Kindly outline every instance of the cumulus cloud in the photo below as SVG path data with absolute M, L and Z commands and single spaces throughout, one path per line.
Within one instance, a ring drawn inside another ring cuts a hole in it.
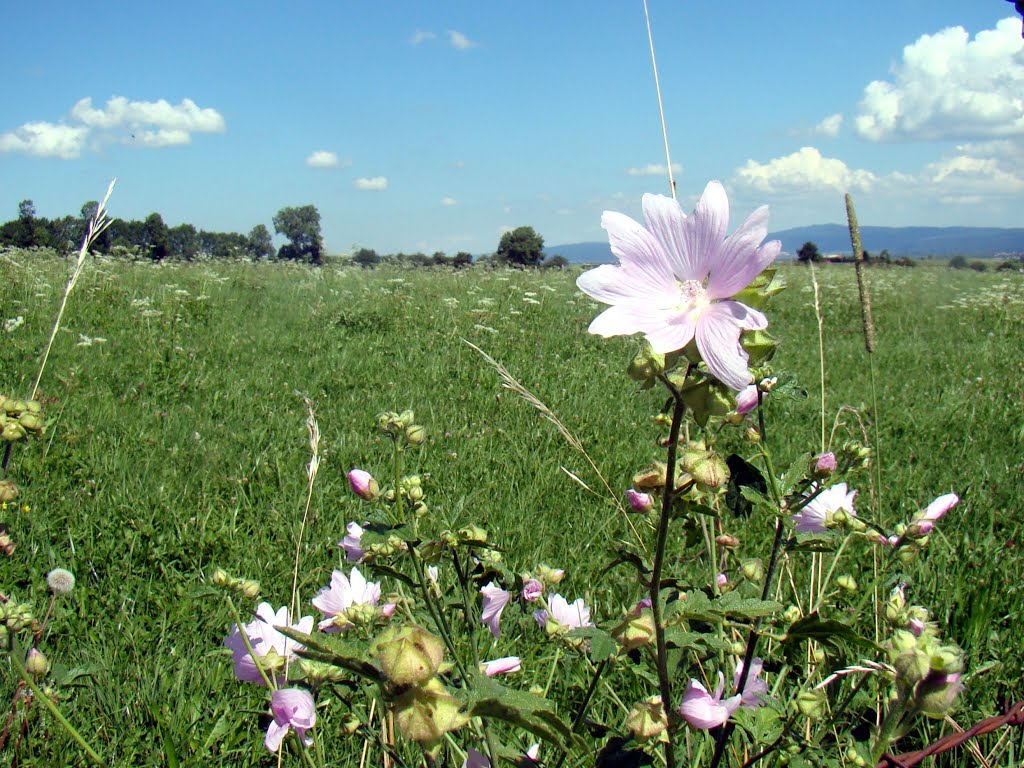
M 435 39 L 437 35 L 433 32 L 416 29 L 414 32 L 409 41 L 411 45 L 418 45 L 426 41 Z
M 963 27 L 951 27 L 932 35 L 925 35 L 904 48 L 902 58 L 892 69 L 892 80 L 875 80 L 866 87 L 855 122 L 858 135 L 873 141 L 944 140 L 976 140 L 1024 135 L 1024 40 L 1020 37 L 1020 19 L 1008 18 L 997 23 L 994 29 L 981 31 L 972 39 Z
M 1018 170 L 1020 166 L 1015 162 L 1007 162 L 1007 155 L 997 155 L 987 151 L 988 147 L 966 145 L 958 147 L 956 153 L 944 157 L 925 166 L 920 176 L 920 181 L 925 188 L 932 188 L 942 202 L 966 204 L 980 203 L 1001 198 L 1018 200 L 1024 192 L 1024 175 Z
M 667 166 L 664 164 L 649 164 L 644 166 L 627 168 L 626 173 L 631 176 L 667 176 Z M 683 168 L 681 164 L 676 163 L 672 163 L 672 173 L 677 174 L 682 173 Z
M 818 149 L 808 146 L 788 155 L 760 163 L 752 159 L 736 171 L 736 178 L 739 183 L 759 192 L 772 194 L 809 192 L 815 190 L 829 189 L 844 192 L 850 190 L 868 190 L 877 179 L 871 171 L 852 169 L 839 159 L 824 157 Z
M 445 197 L 442 198 L 440 202 L 442 206 L 448 207 L 455 206 L 459 203 L 457 200 L 451 197 Z
M 337 167 L 340 162 L 338 155 L 333 152 L 325 150 L 318 150 L 311 153 L 305 160 L 306 165 L 311 168 L 328 168 Z
M 446 34 L 451 45 L 455 48 L 461 50 L 465 50 L 479 46 L 477 42 L 471 40 L 464 34 L 455 30 L 448 30 Z
M 12 131 L 0 134 L 0 152 L 21 152 L 41 157 L 50 157 L 64 159 L 72 159 L 80 156 L 89 131 L 88 127 L 63 125 L 44 122 L 29 122 Z
M 226 129 L 224 118 L 213 108 L 201 108 L 187 97 L 175 106 L 162 99 L 154 102 L 132 101 L 122 97 L 113 97 L 101 108 L 94 107 L 91 98 L 86 97 L 75 103 L 69 113 L 69 122 L 57 124 L 41 121 L 25 123 L 18 128 L 0 135 L 0 152 L 16 151 L 43 157 L 71 159 L 79 156 L 91 137 L 99 143 L 106 141 L 119 141 L 139 146 L 158 148 L 191 143 L 192 133 L 220 133 Z
M 377 191 L 386 190 L 388 187 L 388 179 L 383 176 L 378 176 L 374 177 L 365 177 L 357 178 L 354 182 L 355 189 Z
M 839 135 L 844 118 L 841 113 L 836 113 L 825 118 L 818 123 L 812 131 L 816 134 L 831 137 L 835 137 Z

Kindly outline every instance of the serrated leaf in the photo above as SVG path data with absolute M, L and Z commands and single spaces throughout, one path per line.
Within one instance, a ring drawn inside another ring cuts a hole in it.
M 713 606 L 724 614 L 732 618 L 745 618 L 749 619 L 760 618 L 774 614 L 782 610 L 782 604 L 778 602 L 742 597 L 737 591 L 730 591 L 721 596 L 718 600 L 714 601 Z
M 665 633 L 666 644 L 671 647 L 686 651 L 692 650 L 702 653 L 707 653 L 719 651 L 727 651 L 731 649 L 731 643 L 723 639 L 717 634 L 706 634 L 695 632 L 690 632 L 674 627 L 668 627 Z
M 608 632 L 596 627 L 582 627 L 572 630 L 566 636 L 570 638 L 582 638 L 589 641 L 589 657 L 596 662 L 600 662 L 615 655 L 617 651 L 617 645 Z
M 524 729 L 543 739 L 565 748 L 572 740 L 571 728 L 554 711 L 552 702 L 544 697 L 505 687 L 492 678 L 475 673 L 472 678 L 473 684 L 467 689 L 463 689 L 459 694 L 471 716 L 499 719 Z
M 788 496 L 799 481 L 806 478 L 810 465 L 811 456 L 808 452 L 799 456 L 792 462 L 783 475 L 780 481 L 780 492 L 782 496 Z

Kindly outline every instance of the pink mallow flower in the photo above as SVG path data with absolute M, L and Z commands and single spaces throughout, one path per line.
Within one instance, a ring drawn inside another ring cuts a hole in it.
M 512 593 L 500 588 L 493 581 L 479 590 L 482 596 L 482 609 L 481 622 L 486 624 L 495 638 L 500 638 L 500 623 L 501 613 L 512 597 Z
M 720 182 L 709 182 L 692 215 L 687 217 L 673 198 L 648 194 L 642 198 L 644 225 L 622 214 L 606 210 L 602 217 L 602 227 L 608 231 L 610 247 L 620 264 L 600 266 L 579 276 L 577 286 L 587 295 L 610 306 L 591 323 L 589 332 L 606 337 L 643 333 L 655 352 L 665 354 L 685 348 L 692 339 L 712 374 L 733 390 L 742 390 L 752 381 L 747 354 L 738 341 L 743 331 L 767 328 L 767 319 L 761 312 L 731 298 L 748 286 L 778 255 L 782 246 L 778 240 L 761 245 L 767 234 L 768 207 L 758 208 L 732 235 L 726 238 L 729 216 L 728 196 Z
M 522 593 L 523 599 L 528 602 L 534 602 L 540 598 L 543 593 L 543 584 L 539 579 L 532 578 L 524 581 Z
M 347 630 L 353 626 L 353 619 L 368 621 L 376 613 L 381 594 L 380 583 L 367 582 L 356 566 L 347 578 L 342 571 L 333 570 L 330 585 L 321 589 L 311 602 L 317 608 L 327 617 L 317 625 L 322 631 L 335 632 Z M 389 603 L 379 607 L 380 613 L 386 616 L 392 615 L 396 607 L 394 603 Z
M 908 535 L 927 535 L 934 529 L 934 524 L 959 502 L 959 497 L 954 493 L 949 493 L 937 498 L 929 504 L 927 508 L 916 515 L 907 531 Z
M 831 474 L 836 471 L 838 466 L 836 458 L 833 452 L 825 452 L 814 457 L 814 472 L 820 476 L 826 476 Z
M 272 691 L 271 710 L 274 719 L 269 725 L 265 739 L 265 747 L 272 752 L 277 752 L 284 738 L 290 729 L 294 729 L 299 739 L 308 747 L 313 743 L 312 737 L 306 737 L 306 731 L 314 726 L 316 722 L 315 704 L 311 694 L 303 689 L 289 688 Z
M 840 510 L 844 510 L 851 516 L 856 516 L 854 501 L 857 491 L 848 491 L 845 482 L 831 486 L 817 495 L 797 513 L 790 517 L 798 533 L 821 533 L 825 532 L 834 515 Z
M 718 686 L 714 695 L 710 694 L 698 680 L 691 679 L 683 696 L 679 709 L 680 714 L 690 727 L 701 730 L 705 730 L 723 725 L 743 703 L 741 695 L 735 695 L 723 701 L 724 679 L 720 671 Z
M 487 677 L 493 677 L 497 675 L 516 672 L 521 669 L 521 658 L 514 656 L 504 657 L 490 661 L 486 661 L 481 664 L 482 670 Z
M 265 685 L 264 680 L 257 667 L 257 660 L 268 676 L 280 680 L 286 664 L 296 659 L 296 651 L 305 647 L 281 633 L 274 627 L 286 626 L 308 635 L 313 631 L 313 616 L 303 616 L 297 624 L 291 624 L 287 606 L 275 611 L 269 603 L 263 602 L 258 605 L 255 620 L 244 626 L 244 631 L 252 648 L 252 654 L 247 648 L 237 625 L 233 625 L 232 632 L 223 642 L 231 650 L 235 676 L 240 680 Z
M 749 413 L 758 407 L 759 403 L 758 387 L 757 384 L 749 384 L 736 394 L 736 413 L 742 415 Z
M 379 491 L 379 487 L 377 483 L 370 473 L 361 469 L 352 469 L 347 475 L 351 489 L 357 496 L 367 501 L 372 501 L 377 498 Z
M 637 491 L 633 489 L 626 490 L 626 498 L 630 507 L 634 512 L 641 513 L 649 512 L 654 507 L 654 501 L 651 495 L 646 493 Z
M 346 558 L 348 562 L 359 562 L 365 553 L 365 551 L 361 546 L 361 540 L 364 530 L 360 525 L 353 521 L 347 524 L 346 529 L 346 536 L 337 544 L 346 552 Z
M 568 631 L 584 627 L 594 626 L 591 621 L 590 608 L 585 605 L 583 598 L 578 598 L 571 604 L 563 597 L 557 593 L 548 598 L 548 609 L 536 611 L 534 616 L 539 625 L 546 628 L 550 621 L 558 625 L 555 629 L 559 631 Z
M 769 691 L 767 684 L 760 677 L 763 667 L 763 660 L 755 656 L 752 660 L 750 670 L 741 697 L 741 708 L 754 709 L 764 704 L 764 700 Z M 734 689 L 738 688 L 744 667 L 743 660 L 738 660 L 733 680 Z

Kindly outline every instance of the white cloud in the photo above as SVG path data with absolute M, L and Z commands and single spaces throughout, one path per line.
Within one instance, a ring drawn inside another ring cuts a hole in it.
M 451 197 L 445 197 L 442 198 L 440 202 L 442 206 L 448 207 L 455 206 L 459 203 L 457 200 Z
M 892 80 L 875 80 L 866 87 L 856 120 L 856 129 L 861 136 L 872 141 L 945 140 L 973 140 L 1024 135 L 1024 42 L 1021 38 L 1019 18 L 1006 18 L 996 24 L 995 29 L 980 31 L 972 41 L 964 27 L 951 27 L 932 35 L 925 35 L 904 48 L 902 59 L 892 69 Z
M 63 125 L 44 122 L 29 122 L 12 131 L 0 134 L 0 152 L 21 152 L 41 157 L 53 157 L 63 159 L 73 159 L 80 155 L 89 131 L 88 127 Z
M 644 166 L 627 168 L 626 173 L 631 176 L 667 176 L 667 166 L 664 164 L 649 164 Z M 683 169 L 682 165 L 678 163 L 672 163 L 672 170 L 673 174 L 678 174 L 682 173 Z
M 448 30 L 446 34 L 451 45 L 455 48 L 461 50 L 466 50 L 472 48 L 477 47 L 478 43 L 471 40 L 462 33 L 455 30 Z
M 813 133 L 830 137 L 835 137 L 839 135 L 844 118 L 841 113 L 836 113 L 825 118 L 818 123 L 813 130 Z
M 1007 163 L 1005 158 L 975 152 L 977 148 L 969 146 L 958 147 L 959 154 L 945 157 L 926 166 L 920 178 L 925 190 L 932 189 L 943 202 L 968 204 L 972 203 L 993 202 L 995 198 L 1019 199 L 1024 192 L 1024 177 L 1015 163 Z
M 497 232 L 499 236 L 503 235 L 510 232 L 514 231 L 515 227 L 505 225 L 499 227 Z
M 386 190 L 388 187 L 388 179 L 383 176 L 369 177 L 363 177 L 359 178 L 354 181 L 354 186 L 360 190 L 371 190 L 375 191 Z
M 191 99 L 184 99 L 176 106 L 163 99 L 154 102 L 131 101 L 123 97 L 114 97 L 108 100 L 104 108 L 93 108 L 91 98 L 87 97 L 78 101 L 71 109 L 71 117 L 89 127 L 108 129 L 120 127 L 135 128 L 152 131 L 169 130 L 190 133 L 221 133 L 227 128 L 224 119 L 215 109 L 198 107 Z
M 763 164 L 751 159 L 736 171 L 736 178 L 739 183 L 759 192 L 772 194 L 809 192 L 825 189 L 832 189 L 842 192 L 850 190 L 868 190 L 877 178 L 871 171 L 851 169 L 840 159 L 824 157 L 815 147 L 804 147 L 792 154 L 770 160 Z
M 328 168 L 337 167 L 340 163 L 338 155 L 333 152 L 325 150 L 318 150 L 313 152 L 306 158 L 305 163 L 309 168 Z
M 437 35 L 433 32 L 416 29 L 410 39 L 410 44 L 416 46 L 426 41 L 435 39 Z

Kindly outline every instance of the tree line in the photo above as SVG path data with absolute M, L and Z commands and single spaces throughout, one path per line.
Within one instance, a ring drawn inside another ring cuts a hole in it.
M 161 261 L 166 259 L 189 260 L 200 258 L 246 258 L 254 260 L 278 259 L 320 265 L 325 259 L 320 213 L 314 205 L 281 208 L 272 218 L 274 232 L 289 241 L 276 249 L 271 232 L 264 224 L 256 224 L 248 234 L 200 230 L 188 223 L 170 227 L 156 211 L 142 220 L 113 219 L 109 227 L 95 238 L 91 251 L 104 254 Z M 78 215 L 50 219 L 38 215 L 32 199 L 19 202 L 17 218 L 0 225 L 0 247 L 49 248 L 64 252 L 77 250 L 99 205 L 95 200 L 83 204 Z M 544 258 L 543 239 L 532 227 L 525 226 L 503 233 L 495 253 L 483 260 L 491 263 L 527 267 L 563 267 L 569 263 L 559 255 Z M 370 269 L 386 261 L 411 266 L 442 266 L 461 268 L 473 264 L 474 256 L 464 250 L 451 257 L 440 251 L 428 256 L 424 253 L 379 255 L 375 250 L 363 247 L 356 250 L 352 257 L 354 264 Z

